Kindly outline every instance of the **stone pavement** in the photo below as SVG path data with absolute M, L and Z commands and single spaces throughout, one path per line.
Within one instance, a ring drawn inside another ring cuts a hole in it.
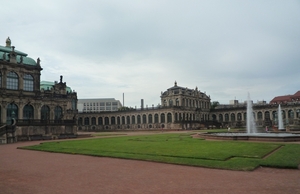
M 233 194 L 238 193 L 258 193 L 262 194 L 267 193 L 277 194 L 286 193 L 300 193 L 300 170 L 261 168 L 251 172 L 233 171 L 176 165 L 142 161 L 110 158 L 52 153 L 17 149 L 17 147 L 41 143 L 40 142 L 21 142 L 0 146 L 0 194 L 46 194 L 65 193 L 79 194 L 84 193 L 88 194 L 103 193 L 142 194 L 153 193 L 157 194 L 166 193 L 178 194 L 185 193 L 229 193 Z

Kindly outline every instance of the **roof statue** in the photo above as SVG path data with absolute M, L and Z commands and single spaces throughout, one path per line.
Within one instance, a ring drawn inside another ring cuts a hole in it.
M 177 82 L 175 80 L 174 86 L 177 86 Z
M 6 39 L 6 47 L 11 47 L 11 41 L 9 37 Z

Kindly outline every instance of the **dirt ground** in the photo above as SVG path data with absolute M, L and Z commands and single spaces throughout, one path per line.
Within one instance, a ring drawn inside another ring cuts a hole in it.
M 300 170 L 261 168 L 251 172 L 233 171 L 184 166 L 141 161 L 87 156 L 52 153 L 16 149 L 19 147 L 40 143 L 36 141 L 34 142 L 22 142 L 0 146 L 0 194 L 45 194 L 66 193 L 79 194 L 83 193 L 87 194 L 104 193 L 140 194 L 155 193 L 155 194 L 166 193 L 178 194 L 185 193 L 210 193 L 252 193 L 259 194 L 270 193 L 274 194 L 285 193 L 300 193 Z

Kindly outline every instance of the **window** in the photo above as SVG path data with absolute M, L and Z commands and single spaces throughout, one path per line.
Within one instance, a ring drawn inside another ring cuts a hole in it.
M 92 117 L 91 121 L 92 125 L 96 125 L 96 118 L 94 117 Z
M 105 125 L 109 125 L 109 117 L 105 117 Z
M 33 119 L 34 115 L 34 110 L 32 106 L 30 105 L 25 105 L 23 109 L 23 118 L 24 120 Z
M 12 104 L 8 104 L 7 109 L 7 124 L 12 124 L 12 120 L 13 118 L 17 119 L 18 117 L 18 108 L 16 104 L 10 103 Z
M 172 122 L 172 115 L 173 114 L 169 113 L 167 115 L 167 122 L 170 123 Z
M 2 75 L 0 71 L 0 89 L 2 86 Z
M 141 116 L 139 114 L 137 117 L 137 124 L 141 124 Z
M 89 125 L 89 123 L 90 119 L 87 117 L 85 117 L 84 120 L 84 125 Z
M 9 72 L 7 76 L 7 89 L 16 90 L 18 89 L 18 75 L 14 72 Z
M 62 108 L 60 106 L 56 106 L 54 110 L 55 116 L 55 120 L 61 120 L 62 118 Z
M 159 122 L 159 119 L 158 114 L 155 114 L 154 117 L 154 122 L 157 123 Z
M 152 114 L 149 114 L 148 117 L 148 123 L 152 123 L 153 122 L 152 119 Z
M 102 117 L 99 117 L 98 120 L 98 125 L 103 125 L 103 121 Z
M 49 120 L 50 118 L 50 108 L 48 106 L 44 105 L 41 109 L 41 120 Z
M 159 116 L 161 116 L 161 123 L 165 123 L 165 114 L 163 113 Z
M 23 80 L 23 90 L 28 91 L 33 91 L 34 81 L 33 77 L 29 74 L 25 74 Z

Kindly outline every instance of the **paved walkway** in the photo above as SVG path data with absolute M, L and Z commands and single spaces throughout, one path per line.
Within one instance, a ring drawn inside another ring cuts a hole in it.
M 258 193 L 262 194 L 267 193 L 277 194 L 286 193 L 300 193 L 300 170 L 261 168 L 251 172 L 247 172 L 223 170 L 165 164 L 150 162 L 130 160 L 73 155 L 15 149 L 18 147 L 36 144 L 40 142 L 21 142 L 13 144 L 0 145 L 0 194 L 47 194 L 64 193 L 79 194 L 83 193 L 87 194 L 104 193 L 141 194 L 153 193 L 157 194 L 164 193 L 170 193 L 174 194 L 178 193 L 210 193 Z

